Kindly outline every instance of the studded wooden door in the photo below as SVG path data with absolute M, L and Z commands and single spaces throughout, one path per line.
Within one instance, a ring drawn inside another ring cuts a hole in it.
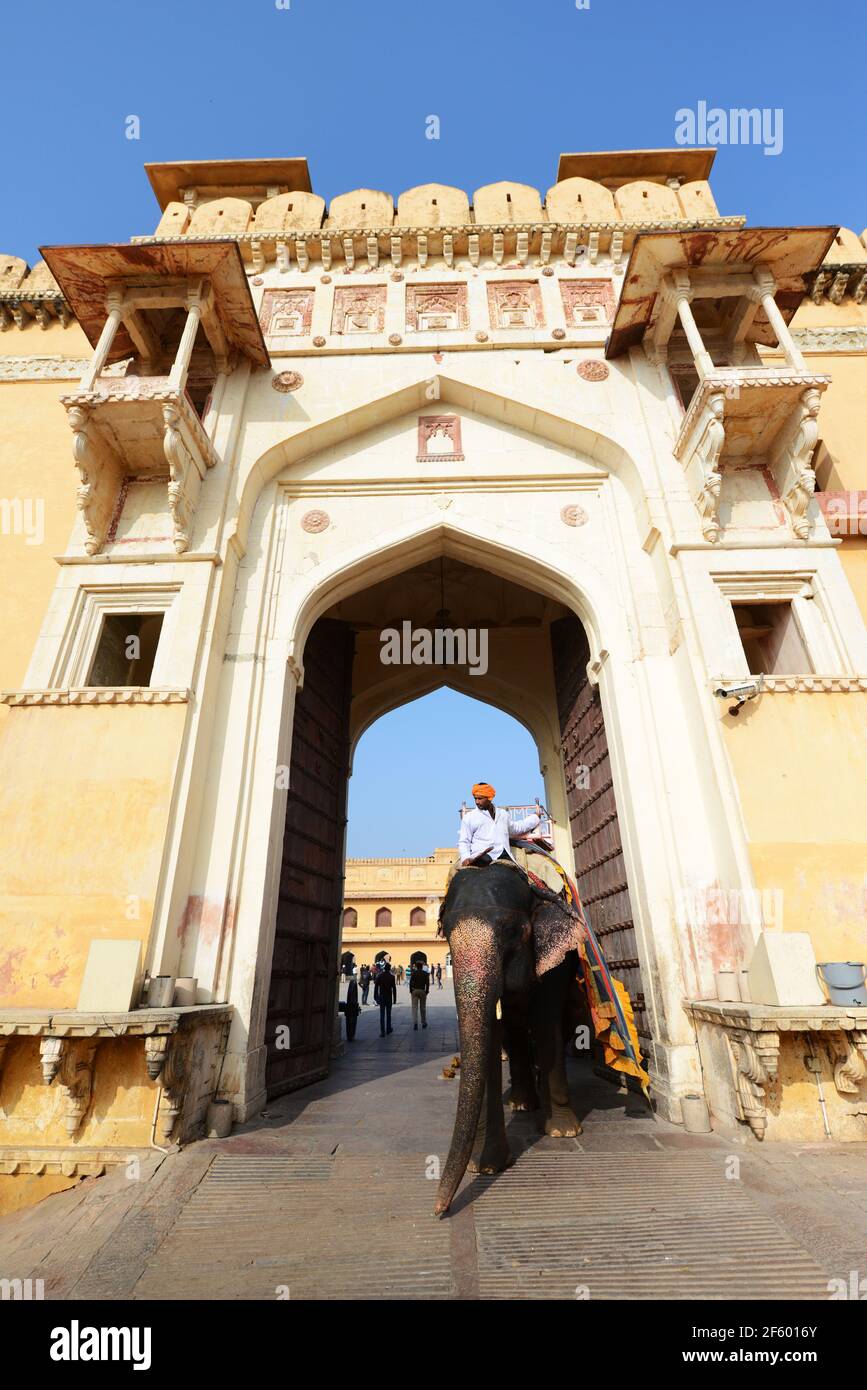
M 589 682 L 586 671 L 589 654 L 587 638 L 581 623 L 573 614 L 552 623 L 551 635 L 564 773 L 578 890 L 586 913 L 604 953 L 612 975 L 627 986 L 632 1002 L 643 1052 L 650 1043 L 646 1008 L 615 799 L 606 733 L 598 688 Z
M 327 1075 L 334 1023 L 337 968 L 343 901 L 343 865 L 349 747 L 349 728 L 354 634 L 346 624 L 322 619 L 314 626 L 304 650 L 304 683 L 296 698 L 281 874 L 266 1029 L 268 1095 L 273 1097 Z

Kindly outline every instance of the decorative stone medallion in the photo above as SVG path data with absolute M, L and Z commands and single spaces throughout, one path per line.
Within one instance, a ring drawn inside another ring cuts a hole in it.
M 563 340 L 566 336 L 565 330 L 561 328 L 555 328 L 552 332 L 552 337 L 556 340 Z
M 330 284 L 332 281 L 332 277 L 327 274 L 320 276 L 320 283 L 325 284 Z
M 313 339 L 313 345 L 317 347 L 324 347 L 326 344 L 326 340 L 323 336 L 319 335 Z
M 583 525 L 588 521 L 588 516 L 585 510 L 578 504 L 570 504 L 565 506 L 561 509 L 560 516 L 561 521 L 566 525 L 572 527 Z
M 400 334 L 394 333 L 390 335 L 388 340 L 391 345 L 396 346 L 400 345 L 402 342 L 402 338 Z
M 605 362 L 594 359 L 585 359 L 578 363 L 577 372 L 583 379 L 589 382 L 600 382 L 606 380 L 609 375 L 609 368 Z
M 262 276 L 257 276 L 252 279 L 251 283 L 255 286 L 260 286 L 265 282 Z
M 305 532 L 313 534 L 322 533 L 330 524 L 330 518 L 327 512 L 321 509 L 312 509 L 304 514 L 301 519 L 301 527 Z
M 299 389 L 303 382 L 303 377 L 299 372 L 291 371 L 286 371 L 274 375 L 271 382 L 272 388 L 279 392 L 291 392 Z
M 488 342 L 488 334 L 482 331 L 478 331 L 475 335 L 475 339 L 480 343 Z

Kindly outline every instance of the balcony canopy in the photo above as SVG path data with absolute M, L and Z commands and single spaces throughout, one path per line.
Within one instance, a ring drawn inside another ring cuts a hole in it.
M 660 291 L 667 277 L 678 271 L 687 271 L 696 293 L 719 297 L 744 293 L 743 282 L 762 266 L 773 275 L 776 287 L 773 295 L 786 323 L 790 321 L 806 293 L 805 276 L 819 268 L 839 229 L 829 226 L 800 228 L 745 228 L 728 230 L 640 233 L 636 237 L 626 269 L 623 288 L 605 354 L 612 359 L 641 342 L 659 310 Z M 758 312 L 749 329 L 748 340 L 772 347 L 778 341 L 766 317 Z
M 226 342 L 258 366 L 268 366 L 268 356 L 238 245 L 233 239 L 206 241 L 186 240 L 182 243 L 120 244 L 44 247 L 40 250 L 91 345 L 96 346 L 107 317 L 106 298 L 111 290 L 121 289 L 133 299 L 137 296 L 170 307 L 183 304 L 186 287 L 206 278 L 212 290 L 214 310 Z M 139 349 L 126 324 L 120 324 L 107 359 L 115 362 L 133 356 Z

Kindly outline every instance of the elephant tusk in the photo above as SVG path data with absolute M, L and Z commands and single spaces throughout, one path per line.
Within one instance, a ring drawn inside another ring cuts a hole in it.
M 495 1013 L 495 1017 L 498 1021 L 502 1019 L 502 1004 L 499 998 L 496 1003 Z

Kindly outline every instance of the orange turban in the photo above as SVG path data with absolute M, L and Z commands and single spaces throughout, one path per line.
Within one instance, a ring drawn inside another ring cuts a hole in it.
M 492 800 L 496 794 L 494 787 L 487 783 L 477 783 L 472 788 L 472 793 L 473 797 L 480 796 Z

